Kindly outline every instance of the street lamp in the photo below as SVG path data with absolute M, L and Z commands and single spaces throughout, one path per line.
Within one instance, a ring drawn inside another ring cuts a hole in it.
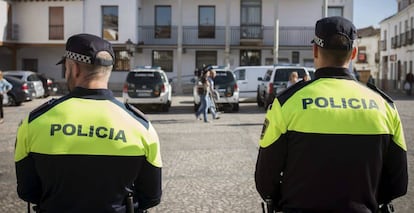
M 133 56 L 135 52 L 135 44 L 130 40 L 132 39 L 128 39 L 125 44 L 126 44 L 126 51 L 130 54 L 128 55 Z

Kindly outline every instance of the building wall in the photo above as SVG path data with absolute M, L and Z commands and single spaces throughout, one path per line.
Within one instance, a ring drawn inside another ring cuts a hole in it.
M 46 43 L 51 44 L 64 42 L 64 40 L 49 40 L 49 7 L 64 7 L 64 38 L 67 39 L 71 34 L 82 32 L 83 28 L 83 5 L 82 1 L 60 1 L 30 2 L 23 1 L 21 2 L 14 2 L 12 6 L 13 14 L 13 24 L 17 24 L 19 27 L 18 37 L 19 37 L 18 43 Z
M 230 26 L 240 26 L 240 0 L 234 1 L 230 1 L 230 10 L 226 11 L 227 0 L 194 1 L 182 0 L 182 14 L 179 6 L 179 2 L 175 0 L 143 0 L 141 3 L 139 18 L 140 17 L 139 23 L 143 26 L 149 26 L 154 25 L 155 17 L 155 5 L 170 5 L 172 14 L 172 26 L 179 25 L 180 15 L 182 18 L 182 26 L 198 26 L 198 7 L 201 5 L 214 5 L 216 10 L 216 26 L 226 26 L 226 14 L 230 12 Z M 297 1 L 285 0 L 278 1 L 279 15 L 279 26 L 314 27 L 316 20 L 322 18 L 323 14 L 322 0 L 299 0 Z M 302 47 L 298 48 L 281 47 L 278 54 L 280 59 L 292 59 L 292 51 L 300 51 L 300 63 L 304 63 L 305 60 L 312 61 L 313 57 L 310 42 L 309 47 L 305 48 Z M 275 24 L 275 1 L 271 0 L 262 0 L 262 25 L 273 27 Z M 188 50 L 182 56 L 182 75 L 186 75 L 192 73 L 194 69 L 196 49 Z M 329 6 L 340 6 L 344 7 L 344 16 L 349 19 L 353 19 L 353 0 L 328 0 Z M 134 61 L 135 65 L 151 65 L 151 54 L 153 49 L 144 49 L 143 52 L 136 54 Z M 231 48 L 230 57 L 230 67 L 233 68 L 239 66 L 240 54 L 240 49 L 244 47 Z M 273 55 L 271 50 L 262 50 L 261 53 L 262 64 L 264 65 L 267 58 L 272 59 Z M 214 49 L 217 50 L 218 64 L 224 64 L 224 46 Z M 172 76 L 177 75 L 178 52 L 174 51 L 173 55 L 174 59 L 174 72 L 167 75 Z M 161 47 L 153 47 L 157 50 L 169 49 L 169 46 Z
M 356 58 L 353 62 L 354 66 L 358 71 L 363 70 L 369 70 L 374 79 L 378 79 L 379 77 L 379 65 L 375 60 L 375 55 L 378 51 L 378 44 L 380 37 L 379 35 L 377 36 L 364 37 L 359 40 L 358 45 L 359 47 L 363 46 L 366 47 L 366 51 L 365 51 L 367 59 L 367 63 L 358 63 L 358 59 Z
M 84 2 L 85 17 L 83 21 L 84 21 L 84 27 L 83 32 L 97 35 L 102 37 L 102 6 L 111 6 L 115 5 L 118 6 L 118 29 L 119 35 L 118 41 L 110 41 L 114 44 L 124 44 L 129 38 L 133 41 L 137 41 L 137 21 L 138 23 L 137 15 L 138 7 L 137 0 L 124 0 L 120 1 L 116 0 L 88 0 Z
M 125 48 L 125 42 L 129 39 L 136 43 L 141 40 L 138 38 L 139 26 L 154 25 L 154 5 L 172 5 L 172 25 L 193 26 L 198 26 L 198 5 L 215 5 L 216 11 L 216 26 L 226 26 L 228 17 L 230 26 L 240 27 L 240 0 L 178 0 L 89 0 L 87 1 L 12 1 L 13 15 L 13 24 L 19 25 L 19 38 L 16 43 L 23 45 L 16 53 L 16 68 L 21 70 L 23 58 L 38 58 L 39 71 L 50 75 L 59 81 L 64 81 L 61 67 L 53 65 L 63 56 L 65 42 L 71 35 L 84 32 L 98 35 L 102 35 L 101 7 L 107 5 L 118 5 L 119 36 L 117 41 L 110 41 L 118 48 Z M 315 21 L 323 16 L 322 0 L 281 0 L 277 1 L 269 0 L 262 0 L 262 26 L 273 27 L 275 22 L 275 3 L 279 2 L 279 26 L 314 27 Z M 174 53 L 174 72 L 168 73 L 169 77 L 177 76 L 179 67 L 181 75 L 193 74 L 195 66 L 195 51 L 200 50 L 217 50 L 217 64 L 225 64 L 225 56 L 224 47 L 212 47 L 207 45 L 201 48 L 187 48 L 184 54 L 180 55 L 175 46 L 161 45 L 143 50 L 135 53 L 131 61 L 131 67 L 142 65 L 151 65 L 152 61 L 151 56 L 154 49 L 159 50 L 172 49 Z M 48 40 L 49 8 L 50 6 L 64 6 L 64 40 Z M 290 46 L 280 47 L 278 54 L 280 58 L 286 58 L 290 60 L 292 56 L 292 51 L 300 51 L 300 62 L 313 59 L 311 45 L 304 47 Z M 344 16 L 352 20 L 353 0 L 329 0 L 329 6 L 344 6 Z M 252 47 L 237 46 L 239 47 L 231 47 L 229 61 L 232 68 L 239 66 L 240 61 L 240 49 Z M 262 64 L 274 57 L 271 45 L 261 51 Z M 110 82 L 121 86 L 125 76 L 125 72 L 114 72 Z M 0 11 L 5 11 L 5 1 L 0 1 Z M 0 48 L 0 55 L 11 53 Z M 0 19 L 0 26 L 6 25 L 4 19 Z M 180 1 L 183 10 L 178 9 Z M 0 17 L 8 13 L 0 13 Z M 1 35 L 5 35 L 4 28 Z
M 392 48 L 392 43 L 391 38 L 401 34 L 401 33 L 406 32 L 405 21 L 408 20 L 408 25 L 409 30 L 414 29 L 414 23 L 411 23 L 411 20 L 414 16 L 414 4 L 411 4 L 400 11 L 393 16 L 389 18 L 384 20 L 380 23 L 381 33 L 381 41 L 386 40 L 386 50 L 382 50 L 380 53 L 380 67 L 379 67 L 381 86 L 384 90 L 398 90 L 402 89 L 402 86 L 405 79 L 405 75 L 410 71 L 409 62 L 414 60 L 414 44 L 409 44 L 405 46 L 401 45 L 402 46 L 396 48 Z M 387 34 L 385 38 L 384 32 L 387 31 Z M 384 61 L 386 57 L 389 61 Z M 404 62 L 406 62 L 407 66 L 404 66 Z
M 7 12 L 8 4 L 3 0 L 1 0 L 0 3 L 0 43 L 2 43 L 5 39 L 6 41 L 7 30 L 6 28 L 7 24 L 7 20 L 8 20 L 7 16 Z

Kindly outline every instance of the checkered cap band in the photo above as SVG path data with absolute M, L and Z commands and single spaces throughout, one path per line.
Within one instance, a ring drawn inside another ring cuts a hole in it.
M 325 43 L 323 42 L 325 41 L 317 36 L 315 36 L 313 42 L 319 46 L 323 48 Z
M 65 56 L 65 57 L 73 60 L 78 61 L 83 63 L 92 64 L 91 57 L 84 55 L 69 51 L 66 51 Z

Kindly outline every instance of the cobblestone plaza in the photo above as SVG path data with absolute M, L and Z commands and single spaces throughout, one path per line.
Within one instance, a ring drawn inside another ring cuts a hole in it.
M 254 170 L 257 154 L 257 145 L 265 113 L 263 108 L 258 108 L 255 103 L 241 103 L 239 113 L 223 113 L 220 119 L 206 125 L 201 121 L 196 121 L 193 112 L 192 97 L 186 96 L 175 96 L 172 107 L 169 113 L 161 113 L 149 111 L 147 114 L 159 134 L 163 161 L 163 195 L 161 204 L 149 211 L 152 212 L 245 212 L 262 212 L 260 204 L 261 200 L 254 187 Z M 16 131 L 19 122 L 28 112 L 48 99 L 38 99 L 16 107 L 5 107 L 5 122 L 0 125 L 0 212 L 11 213 L 16 212 L 27 212 L 27 204 L 17 198 L 13 156 Z M 414 184 L 412 175 L 414 162 L 413 147 L 414 107 L 414 97 L 407 98 L 402 93 L 394 96 L 403 122 L 408 150 L 410 182 L 407 195 L 394 201 L 396 212 L 411 213 L 414 208 Z

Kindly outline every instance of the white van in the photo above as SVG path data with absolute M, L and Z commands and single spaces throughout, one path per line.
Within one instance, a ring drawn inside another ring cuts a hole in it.
M 233 70 L 233 72 L 236 77 L 237 82 L 239 89 L 239 99 L 241 102 L 254 101 L 254 103 L 257 99 L 257 91 L 259 83 L 258 78 L 261 77 L 263 78 L 264 75 L 268 69 L 272 69 L 274 67 L 271 65 L 269 66 L 244 66 L 238 67 Z

